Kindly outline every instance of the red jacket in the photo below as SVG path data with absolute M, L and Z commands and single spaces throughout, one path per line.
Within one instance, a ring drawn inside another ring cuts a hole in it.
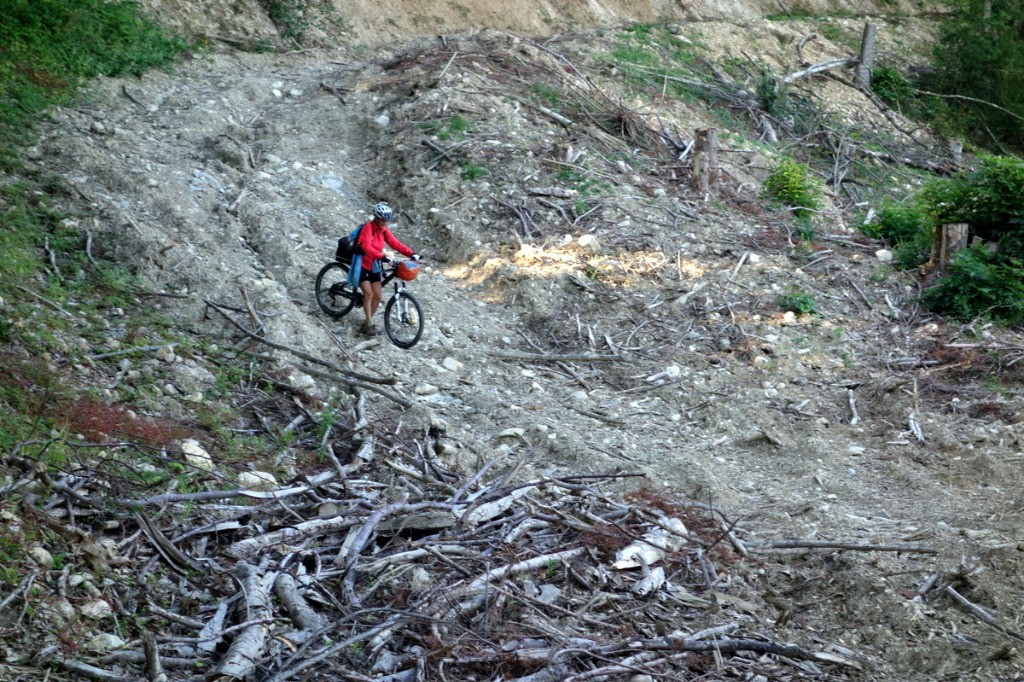
M 402 254 L 408 257 L 414 254 L 413 250 L 399 241 L 385 224 L 379 224 L 375 221 L 369 221 L 362 226 L 356 243 L 363 253 L 362 268 L 369 271 L 373 270 L 375 262 L 383 257 L 383 251 L 385 244 Z

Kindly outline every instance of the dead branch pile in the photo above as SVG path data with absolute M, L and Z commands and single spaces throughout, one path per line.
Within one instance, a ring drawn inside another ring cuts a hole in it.
M 65 537 L 106 579 L 88 579 L 95 601 L 148 636 L 93 656 L 48 637 L 38 640 L 33 668 L 19 668 L 23 679 L 43 679 L 43 669 L 54 668 L 94 680 L 264 680 L 517 680 L 521 681 L 618 679 L 617 674 L 691 675 L 715 666 L 749 676 L 831 678 L 837 667 L 856 665 L 848 655 L 772 640 L 750 628 L 751 618 L 735 610 L 729 567 L 745 549 L 733 526 L 715 509 L 642 493 L 618 500 L 600 487 L 629 474 L 584 475 L 517 481 L 514 476 L 528 455 L 509 467 L 494 459 L 468 477 L 447 468 L 434 454 L 434 440 L 409 447 L 397 443 L 384 460 L 331 467 L 267 491 L 229 489 L 122 499 L 111 496 L 102 481 L 70 475 L 50 478 L 24 461 L 27 478 L 42 476 L 48 481 L 49 499 L 35 508 L 23 504 L 18 513 Z M 35 585 L 68 596 L 83 579 L 69 585 L 67 569 L 29 574 L 3 604 L 17 606 Z M 93 533 L 76 526 L 95 514 L 110 515 Z

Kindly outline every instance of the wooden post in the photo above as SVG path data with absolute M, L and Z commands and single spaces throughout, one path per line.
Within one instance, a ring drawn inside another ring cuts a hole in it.
M 865 87 L 870 87 L 871 75 L 873 64 L 875 40 L 877 29 L 876 25 L 867 22 L 864 28 L 862 39 L 861 47 L 856 70 L 856 80 Z
M 696 189 L 701 193 L 705 193 L 712 187 L 716 185 L 719 178 L 719 169 L 717 159 L 717 134 L 714 128 L 696 129 L 694 140 L 693 175 L 693 182 Z
M 933 236 L 931 262 L 931 270 L 937 273 L 944 272 L 958 251 L 967 247 L 969 228 L 969 224 L 963 223 L 940 225 Z

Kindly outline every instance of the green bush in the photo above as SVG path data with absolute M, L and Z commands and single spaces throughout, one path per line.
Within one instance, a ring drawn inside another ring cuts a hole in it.
M 817 313 L 817 303 L 812 295 L 796 287 L 792 287 L 779 298 L 778 305 L 785 311 L 789 311 L 800 314 L 813 314 Z
M 899 105 L 909 100 L 914 96 L 916 89 L 912 83 L 898 69 L 888 66 L 882 66 L 872 70 L 871 75 L 871 90 L 881 99 L 891 105 Z
M 926 184 L 919 193 L 918 199 L 925 212 L 930 215 L 934 224 L 970 223 L 972 236 L 999 243 L 1001 254 L 1017 258 L 1024 258 L 1024 160 L 1012 157 L 984 157 L 979 169 L 956 178 L 940 179 Z
M 140 75 L 146 68 L 170 63 L 187 46 L 181 40 L 167 36 L 157 27 L 142 17 L 136 2 L 97 0 L 4 0 L 0 18 L 0 111 L 0 167 L 12 168 L 16 158 L 13 146 L 26 141 L 25 132 L 30 129 L 35 116 L 50 105 L 66 100 L 82 80 L 101 75 L 116 77 L 127 74 Z
M 935 287 L 926 292 L 922 302 L 933 311 L 966 321 L 978 318 L 990 319 L 1010 324 L 1024 322 L 1024 261 L 995 254 L 982 244 L 960 251 L 955 257 L 949 269 L 948 275 L 940 279 Z
M 787 157 L 780 160 L 771 170 L 763 186 L 763 192 L 769 198 L 780 202 L 789 207 L 797 218 L 806 219 L 820 206 L 823 193 L 822 183 L 811 175 L 809 167 Z
M 1020 30 L 1024 21 L 1024 4 L 1017 0 L 989 0 L 983 12 L 977 0 L 948 0 L 949 11 L 944 13 L 933 60 L 936 68 L 924 76 L 922 89 L 972 98 L 956 100 L 957 113 L 946 122 L 955 124 L 958 133 L 965 135 L 980 144 L 1024 148 L 1024 128 L 1019 120 L 1024 113 L 1024 33 Z

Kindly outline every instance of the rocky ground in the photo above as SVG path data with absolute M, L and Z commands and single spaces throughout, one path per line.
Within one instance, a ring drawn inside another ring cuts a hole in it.
M 1021 462 L 1024 458 L 1021 394 L 1012 351 L 1022 340 L 1011 330 L 950 324 L 917 307 L 920 283 L 886 263 L 882 247 L 850 227 L 870 208 L 870 196 L 838 192 L 814 222 L 816 239 L 808 246 L 786 215 L 763 204 L 758 190 L 777 148 L 699 102 L 645 96 L 602 56 L 616 48 L 614 31 L 536 42 L 496 31 L 409 45 L 366 61 L 342 52 L 198 55 L 172 73 L 96 83 L 84 103 L 58 111 L 31 155 L 33 163 L 58 171 L 100 217 L 90 227 L 95 253 L 131 266 L 158 295 L 139 299 L 214 347 L 230 345 L 230 331 L 206 301 L 245 310 L 248 295 L 270 340 L 359 370 L 391 377 L 409 409 L 375 393 L 367 396 L 376 430 L 444 430 L 443 460 L 468 472 L 496 457 L 523 461 L 520 476 L 642 472 L 613 492 L 654 489 L 670 499 L 714 505 L 736 520 L 736 542 L 752 551 L 723 572 L 720 591 L 741 601 L 740 619 L 779 640 L 835 645 L 860 663 L 821 674 L 862 679 L 1019 678 Z M 412 285 L 427 315 L 424 339 L 409 352 L 357 333 L 358 314 L 331 321 L 313 301 L 313 280 L 335 245 L 382 198 L 397 207 L 396 235 L 424 255 L 425 271 Z M 107 401 L 120 400 L 122 379 L 149 415 L 179 418 L 203 405 L 217 372 L 204 345 L 188 351 L 81 371 Z M 732 40 L 759 47 L 780 73 L 800 67 L 793 54 L 806 26 L 757 21 L 744 28 L 700 23 L 659 39 L 713 46 L 724 60 Z M 704 196 L 691 189 L 688 162 L 670 154 L 657 131 L 683 142 L 707 125 L 719 128 L 723 182 Z M 264 370 L 310 405 L 348 405 L 336 385 L 299 370 L 293 354 L 277 351 Z M 829 103 L 838 120 L 877 133 L 889 124 L 859 93 L 825 81 L 804 91 L 807 98 Z M 81 340 L 96 352 L 158 341 L 130 322 L 132 310 L 111 310 L 107 338 Z M 543 85 L 589 99 L 592 118 L 558 122 Z M 771 548 L 767 543 L 781 540 L 910 546 L 935 552 Z M 993 628 L 955 604 L 948 593 L 915 594 L 947 584 L 993 616 Z M 805 47 L 812 63 L 845 54 L 843 45 L 819 38 Z M 814 314 L 793 314 L 778 304 L 786 294 L 814 302 Z M 620 123 L 617 137 L 597 128 L 609 116 Z M 298 412 L 270 415 L 279 430 Z M 275 464 L 292 475 L 300 463 L 285 458 Z

